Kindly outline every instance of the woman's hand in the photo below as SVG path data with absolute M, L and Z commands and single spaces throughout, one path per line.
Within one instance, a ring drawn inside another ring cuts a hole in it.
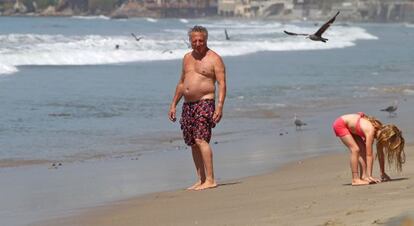
M 384 172 L 381 176 L 381 181 L 384 182 L 389 181 L 392 179 L 385 173 Z
M 379 179 L 375 178 L 371 176 L 369 177 L 362 178 L 364 179 L 362 180 L 368 181 L 370 183 L 379 183 L 382 181 Z

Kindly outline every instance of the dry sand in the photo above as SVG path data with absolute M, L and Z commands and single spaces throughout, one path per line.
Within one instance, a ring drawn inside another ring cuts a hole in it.
M 158 193 L 110 204 L 106 206 L 86 210 L 83 214 L 41 222 L 37 225 L 91 225 L 102 226 L 111 225 L 115 226 L 160 225 L 307 225 L 414 225 L 412 220 L 414 215 L 414 183 L 413 146 L 406 147 L 407 162 L 403 167 L 403 173 L 388 171 L 393 180 L 389 182 L 364 186 L 355 187 L 350 185 L 351 177 L 349 167 L 349 159 L 346 153 L 328 155 L 288 164 L 274 172 L 268 174 L 219 183 L 219 188 L 202 191 L 188 191 L 182 190 Z M 378 175 L 378 165 L 376 161 L 374 175 Z

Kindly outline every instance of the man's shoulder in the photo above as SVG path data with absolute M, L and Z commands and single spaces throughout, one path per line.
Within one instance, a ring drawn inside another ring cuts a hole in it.
M 210 49 L 209 48 L 208 54 L 209 58 L 213 59 L 214 60 L 221 60 L 221 56 L 217 53 L 214 51 Z
M 192 52 L 191 50 L 190 52 L 188 52 L 184 54 L 184 58 L 187 58 L 191 56 Z
M 191 51 L 186 53 L 185 53 L 183 58 L 183 62 L 185 62 L 189 61 L 192 57 L 192 52 Z

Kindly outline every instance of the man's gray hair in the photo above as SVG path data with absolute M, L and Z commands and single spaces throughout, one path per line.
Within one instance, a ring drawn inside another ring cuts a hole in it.
M 191 38 L 191 33 L 194 32 L 201 32 L 205 34 L 206 39 L 208 39 L 208 32 L 206 28 L 202 26 L 196 25 L 195 26 L 189 29 L 188 33 L 188 37 Z

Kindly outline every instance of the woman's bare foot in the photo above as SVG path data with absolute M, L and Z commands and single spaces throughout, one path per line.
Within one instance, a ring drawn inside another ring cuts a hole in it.
M 200 186 L 202 184 L 201 181 L 196 182 L 194 185 L 193 185 L 187 188 L 186 190 L 196 190 L 196 188 Z
M 371 182 L 368 181 L 359 179 L 353 179 L 352 182 L 352 186 L 367 185 Z
M 363 178 L 361 179 L 370 183 L 368 184 L 374 184 L 382 182 L 380 181 L 382 180 L 372 177 L 365 177 L 367 178 Z
M 195 190 L 201 190 L 214 188 L 218 186 L 216 182 L 206 182 L 202 184 L 194 189 Z

